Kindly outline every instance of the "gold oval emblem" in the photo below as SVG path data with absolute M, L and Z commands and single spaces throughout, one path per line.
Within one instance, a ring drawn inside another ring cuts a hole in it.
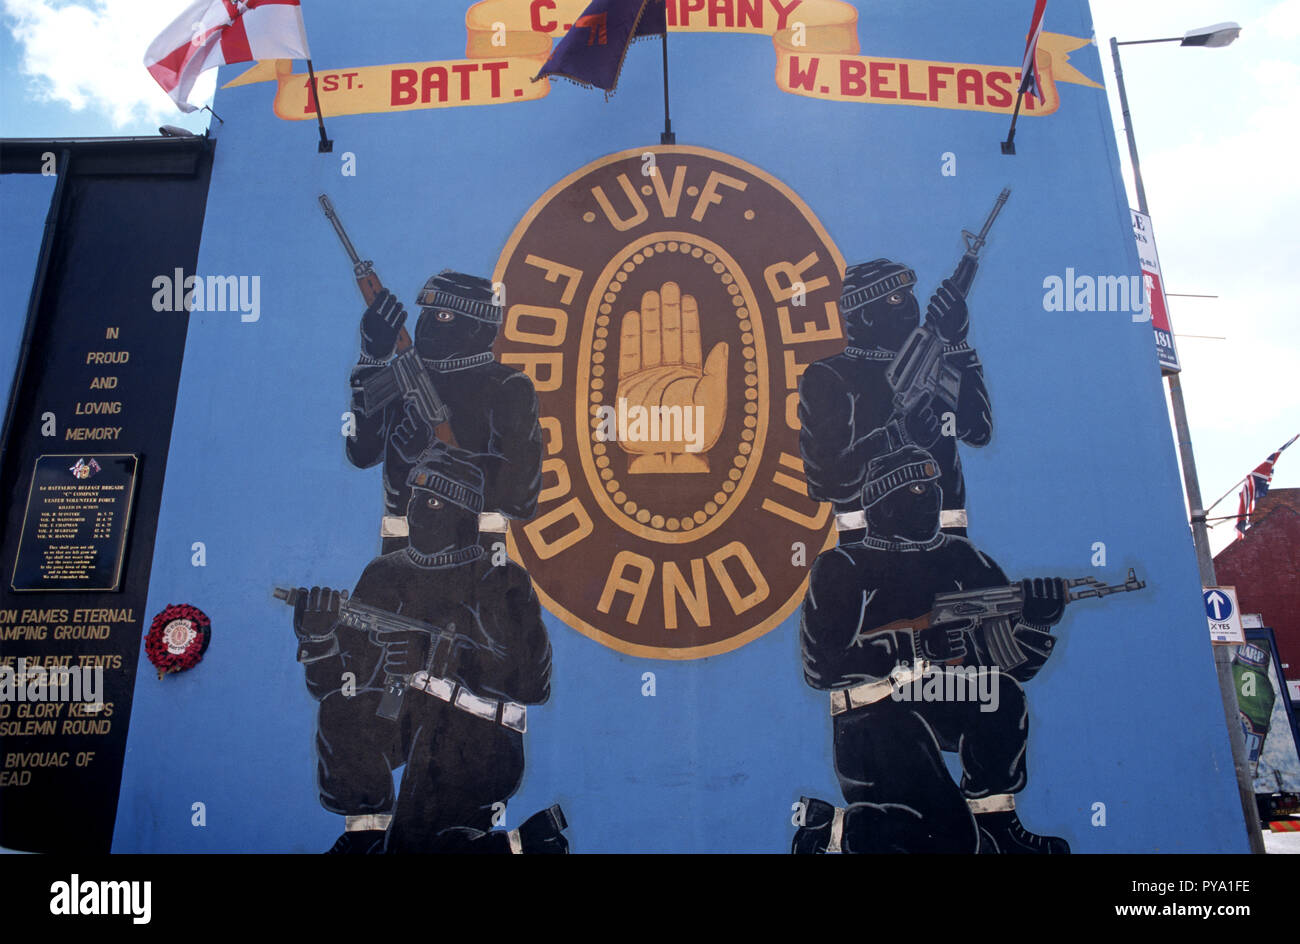
M 807 499 L 798 445 L 797 386 L 805 366 L 844 348 L 836 305 L 845 263 L 818 220 L 790 189 L 763 172 L 728 155 L 693 147 L 659 147 L 610 155 L 570 175 L 547 191 L 518 223 L 496 267 L 494 280 L 504 285 L 507 313 L 497 347 L 498 359 L 531 375 L 546 443 L 537 516 L 511 526 L 510 554 L 527 568 L 545 605 L 580 632 L 623 653 L 671 659 L 699 658 L 735 649 L 779 624 L 798 605 L 814 555 L 833 542 L 830 508 Z

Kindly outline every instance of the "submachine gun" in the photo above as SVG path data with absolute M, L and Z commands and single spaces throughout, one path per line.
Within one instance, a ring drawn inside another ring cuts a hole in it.
M 450 411 L 438 394 L 404 325 L 399 332 L 395 356 L 384 369 L 373 371 L 353 385 L 358 396 L 361 413 L 369 415 L 399 398 L 412 400 L 423 417 L 435 431 L 450 420 Z M 385 289 L 374 270 L 372 261 L 360 259 L 327 195 L 320 194 L 319 201 L 327 218 L 333 226 L 351 262 L 358 287 L 368 306 Z
M 468 637 L 456 633 L 454 624 L 443 628 L 349 599 L 346 591 L 339 591 L 341 601 L 338 618 L 340 623 L 369 634 L 372 642 L 381 647 L 385 645 L 383 637 L 387 633 L 416 631 L 430 635 L 433 646 L 441 639 L 450 639 L 459 644 L 480 645 Z M 377 716 L 394 721 L 400 712 L 409 679 L 402 676 L 386 675 L 384 694 L 376 711 Z M 274 588 L 274 596 L 292 606 L 296 606 L 300 596 L 298 589 Z
M 908 337 L 888 369 L 886 376 L 894 394 L 892 415 L 889 425 L 902 440 L 902 419 L 927 397 L 939 399 L 956 407 L 960 390 L 960 373 L 944 361 L 944 340 L 932 326 L 923 322 Z M 1010 195 L 1010 189 L 1003 189 L 978 234 L 962 230 L 966 249 L 951 278 L 964 298 L 968 294 L 978 268 L 979 256 L 993 224 Z

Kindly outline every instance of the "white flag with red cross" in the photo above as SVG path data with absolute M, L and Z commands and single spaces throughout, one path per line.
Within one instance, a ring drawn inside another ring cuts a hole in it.
M 225 64 L 272 59 L 310 59 L 300 0 L 196 0 L 154 40 L 147 50 L 144 62 L 149 71 L 182 111 L 191 112 L 197 109 L 187 101 L 199 73 Z

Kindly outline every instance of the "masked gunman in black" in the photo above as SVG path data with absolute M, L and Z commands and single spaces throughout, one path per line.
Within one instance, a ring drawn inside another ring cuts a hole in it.
M 406 311 L 389 291 L 382 291 L 364 313 L 361 324 L 361 357 L 351 376 L 356 434 L 347 440 L 347 458 L 360 469 L 384 462 L 385 515 L 381 529 L 385 551 L 401 548 L 408 523 L 403 520 L 409 495 L 407 481 L 411 469 L 427 451 L 459 450 L 456 455 L 477 465 L 484 475 L 484 514 L 480 526 L 486 543 L 495 542 L 506 529 L 506 518 L 526 520 L 534 515 L 541 478 L 541 437 L 536 394 L 528 375 L 496 362 L 491 348 L 503 319 L 502 307 L 495 299 L 490 281 L 446 269 L 428 280 L 418 298 L 421 309 L 414 335 L 414 347 L 439 397 L 450 411 L 450 420 L 436 430 L 410 397 L 398 396 L 376 408 L 360 394 L 366 379 L 388 368 L 406 318 Z
M 978 356 L 967 343 L 968 321 L 966 298 L 952 278 L 944 281 L 927 306 L 926 322 L 943 340 L 943 363 L 959 381 L 959 393 L 951 403 L 939 395 L 922 399 L 906 415 L 894 416 L 895 392 L 885 375 L 919 322 L 919 305 L 913 293 L 916 277 L 912 270 L 887 259 L 851 265 L 846 271 L 840 302 L 848 343 L 843 353 L 812 363 L 801 377 L 799 417 L 801 423 L 800 448 L 811 499 L 832 502 L 842 541 L 855 541 L 866 524 L 858 502 L 869 461 L 891 450 L 884 427 L 893 416 L 898 428 L 898 440 L 929 450 L 938 464 L 944 501 L 939 525 L 951 534 L 966 534 L 965 487 L 957 446 L 958 440 L 976 448 L 988 444 L 992 431 L 991 409 Z M 944 414 L 954 414 L 945 430 Z
M 910 444 L 872 461 L 859 500 L 868 524 L 866 536 L 821 553 L 813 565 L 803 609 L 801 638 L 805 679 L 815 689 L 830 691 L 836 773 L 849 807 L 837 810 L 822 800 L 805 800 L 805 819 L 794 840 L 793 852 L 1067 853 L 1066 841 L 1026 832 L 1015 813 L 1014 795 L 1024 788 L 1028 720 L 1025 693 L 1019 682 L 1033 678 L 1052 650 L 1051 627 L 1061 618 L 1066 600 L 1064 582 L 1055 579 L 1023 581 L 1024 607 L 1011 632 L 1028 659 L 1010 674 L 988 665 L 987 648 L 967 620 L 936 624 L 917 632 L 905 624 L 930 611 L 936 593 L 1007 585 L 1002 569 L 965 539 L 939 532 L 942 471 L 933 456 Z M 911 683 L 953 673 L 956 665 L 988 667 L 981 691 L 988 699 L 903 700 L 894 696 L 919 690 Z M 939 751 L 958 752 L 963 772 L 960 787 L 953 782 Z
M 477 465 L 437 452 L 414 468 L 405 484 L 409 533 L 400 549 L 376 558 L 365 568 L 348 602 L 357 602 L 417 621 L 433 630 L 366 633 L 340 621 L 340 592 L 325 588 L 299 589 L 293 620 L 309 691 L 320 703 L 317 738 L 319 787 L 323 807 L 346 817 L 346 830 L 332 852 L 567 852 L 563 818 L 557 806 L 533 816 L 513 831 L 493 830 L 523 775 L 527 705 L 543 704 L 550 694 L 551 650 L 537 599 L 526 571 L 509 561 L 494 567 L 478 542 L 484 478 Z M 396 677 L 407 683 L 395 721 L 377 716 L 387 684 Z M 404 764 L 399 796 L 394 797 L 391 771 Z

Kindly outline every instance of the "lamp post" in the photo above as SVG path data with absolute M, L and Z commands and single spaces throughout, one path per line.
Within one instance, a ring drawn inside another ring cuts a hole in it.
M 1215 586 L 1216 578 L 1184 401 L 1178 370 L 1168 373 L 1169 391 L 1200 579 L 1203 586 Z M 1239 794 L 1252 853 L 1264 854 L 1261 828 L 1247 761 L 1230 659 L 1226 646 L 1214 645 L 1213 649 L 1225 719 L 1229 734 Z M 1150 217 L 1143 183 L 1119 54 L 1119 46 L 1171 42 L 1178 42 L 1181 46 L 1221 47 L 1232 43 L 1242 31 L 1237 24 L 1229 22 L 1188 31 L 1181 37 L 1176 37 L 1120 42 L 1113 36 L 1110 41 L 1118 90 L 1140 212 Z

